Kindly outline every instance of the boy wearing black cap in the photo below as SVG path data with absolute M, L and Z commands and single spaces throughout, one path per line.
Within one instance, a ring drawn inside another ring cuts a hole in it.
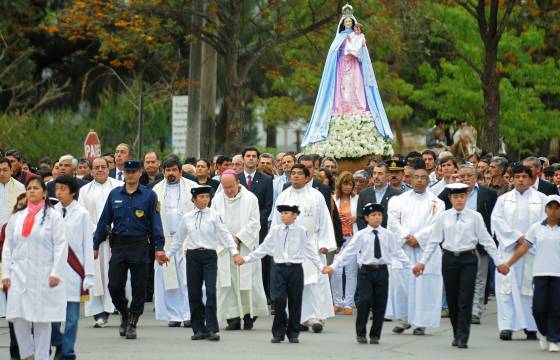
M 454 337 L 452 345 L 461 348 L 466 348 L 470 332 L 473 300 L 478 264 L 478 258 L 476 254 L 476 246 L 479 242 L 492 258 L 500 273 L 505 274 L 509 273 L 509 268 L 503 261 L 491 236 L 487 231 L 481 214 L 466 207 L 468 185 L 461 183 L 454 183 L 446 186 L 449 191 L 449 197 L 453 207 L 441 213 L 436 220 L 430 238 L 419 263 L 412 270 L 416 276 L 422 275 L 426 265 L 435 250 L 440 244 L 443 252 L 442 261 L 442 268 L 443 280 L 449 307 L 449 315 L 453 329 Z
M 183 215 L 175 238 L 169 249 L 168 257 L 176 256 L 185 242 L 187 265 L 187 283 L 189 302 L 191 313 L 191 324 L 194 333 L 191 340 L 200 340 L 207 339 L 213 341 L 220 341 L 217 317 L 216 283 L 217 275 L 217 250 L 219 240 L 228 248 L 235 261 L 241 259 L 234 236 L 229 232 L 220 215 L 209 207 L 211 187 L 204 184 L 191 188 L 192 200 L 196 208 Z M 206 290 L 206 304 L 202 303 L 203 295 L 202 288 L 204 283 Z
M 273 256 L 274 264 L 272 276 L 271 294 L 276 311 L 272 328 L 273 337 L 271 343 L 278 343 L 284 340 L 287 334 L 290 343 L 297 343 L 300 330 L 301 310 L 304 282 L 302 262 L 305 258 L 309 259 L 319 271 L 323 270 L 323 265 L 315 248 L 308 238 L 305 228 L 294 223 L 300 212 L 298 206 L 292 205 L 280 205 L 276 208 L 281 214 L 282 224 L 273 226 L 261 245 L 244 258 L 235 262 L 239 265 L 256 261 L 267 255 Z M 286 302 L 288 302 L 289 315 L 285 314 Z
M 388 297 L 389 278 L 388 267 L 393 261 L 398 261 L 405 265 L 409 265 L 409 259 L 399 245 L 393 233 L 381 226 L 384 208 L 381 204 L 367 203 L 362 211 L 368 226 L 357 233 L 334 261 L 332 265 L 325 268 L 324 273 L 331 273 L 335 271 L 350 258 L 356 256 L 360 267 L 358 278 L 356 297 L 357 314 L 356 323 L 357 342 L 363 344 L 367 343 L 366 329 L 370 308 L 373 312 L 373 320 L 369 335 L 371 344 L 379 344 Z

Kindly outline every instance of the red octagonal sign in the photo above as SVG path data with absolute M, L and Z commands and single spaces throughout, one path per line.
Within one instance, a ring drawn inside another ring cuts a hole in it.
M 85 156 L 88 160 L 92 160 L 96 157 L 101 157 L 101 147 L 99 138 L 96 132 L 92 130 L 87 135 L 84 142 L 84 146 Z

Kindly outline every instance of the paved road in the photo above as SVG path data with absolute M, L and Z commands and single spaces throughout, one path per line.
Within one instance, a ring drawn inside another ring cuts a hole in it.
M 117 331 L 118 320 L 115 316 L 110 320 L 111 326 L 104 329 L 94 329 L 90 318 L 81 320 L 77 348 L 78 359 L 87 360 L 132 359 L 136 360 L 211 359 L 307 359 L 369 359 L 380 356 L 384 359 L 475 359 L 479 360 L 486 359 L 560 359 L 560 355 L 541 351 L 536 341 L 525 341 L 523 333 L 516 333 L 512 342 L 499 341 L 497 337 L 495 304 L 491 303 L 481 325 L 473 325 L 469 349 L 463 350 L 451 347 L 451 330 L 449 322 L 445 319 L 439 329 L 428 329 L 428 335 L 420 337 L 409 334 L 397 335 L 390 333 L 394 323 L 385 322 L 381 345 L 362 345 L 356 343 L 354 331 L 354 316 L 339 315 L 334 319 L 328 320 L 323 334 L 303 333 L 300 337 L 301 344 L 273 344 L 269 343 L 272 317 L 257 320 L 255 328 L 251 331 L 221 332 L 222 340 L 218 343 L 190 340 L 191 330 L 183 328 L 167 328 L 165 322 L 155 321 L 151 304 L 147 305 L 146 311 L 139 324 L 139 339 L 135 341 L 120 338 Z M 5 319 L 0 319 L 0 359 L 8 359 L 8 331 Z

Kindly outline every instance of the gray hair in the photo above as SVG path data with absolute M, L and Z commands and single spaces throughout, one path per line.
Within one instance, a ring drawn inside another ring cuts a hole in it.
M 243 158 L 241 154 L 237 154 L 232 157 L 232 161 L 239 160 L 241 160 L 243 163 Z
M 469 162 L 462 163 L 464 164 L 459 165 L 459 169 L 468 169 L 474 174 L 476 174 L 477 173 L 476 169 L 473 164 L 472 164 Z
M 499 156 L 495 156 L 491 159 L 491 163 L 495 163 L 502 171 L 504 174 L 507 169 L 509 163 L 507 159 L 503 157 Z
M 61 156 L 58 161 L 59 162 L 66 161 L 70 160 L 72 164 L 72 167 L 75 168 L 78 166 L 78 160 L 71 155 L 70 154 L 66 154 L 66 155 Z
M 116 147 L 123 146 L 127 147 L 129 156 L 129 159 L 133 159 L 134 157 L 134 153 L 133 149 L 129 144 L 125 143 L 121 143 L 116 146 Z
M 542 166 L 542 163 L 540 159 L 536 157 L 532 156 L 524 159 L 523 162 L 530 161 L 532 161 L 539 170 Z
M 272 154 L 268 153 L 263 153 L 260 155 L 260 159 L 265 158 L 273 159 L 274 161 L 274 158 Z
M 354 171 L 353 177 L 356 178 L 361 178 L 368 181 L 369 177 L 368 173 L 364 170 L 359 170 L 355 172 Z
M 337 166 L 337 162 L 333 157 L 327 156 L 328 157 L 324 157 L 321 162 L 321 167 L 324 167 L 324 165 L 326 161 L 330 161 L 334 163 L 336 168 Z

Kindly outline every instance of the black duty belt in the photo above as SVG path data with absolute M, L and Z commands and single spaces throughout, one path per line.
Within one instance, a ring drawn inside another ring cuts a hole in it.
M 288 262 L 284 263 L 277 263 L 274 265 L 281 266 L 289 267 L 292 266 L 299 266 L 297 265 L 301 266 L 303 264 L 299 263 L 293 263 Z
M 444 249 L 442 249 L 444 254 L 450 255 L 453 256 L 458 257 L 466 255 L 476 255 L 476 250 L 474 249 L 462 251 L 454 252 L 456 251 L 451 251 Z
M 369 269 L 386 269 L 387 267 L 387 265 L 385 264 L 365 264 L 361 265 L 361 267 Z

